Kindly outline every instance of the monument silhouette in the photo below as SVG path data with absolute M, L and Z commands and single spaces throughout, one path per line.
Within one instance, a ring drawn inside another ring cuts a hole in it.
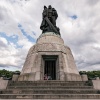
M 65 45 L 60 33 L 61 33 L 59 28 L 57 27 L 56 22 L 58 15 L 56 9 L 49 5 L 48 8 L 45 5 L 42 15 L 42 22 L 40 26 L 41 31 L 42 29 L 42 34 L 37 38 L 36 44 L 31 47 L 28 53 L 24 64 L 20 75 L 14 74 L 12 80 L 10 81 L 0 79 L 0 100 L 2 99 L 6 99 L 11 100 L 11 99 L 30 100 L 34 99 L 37 100 L 59 100 L 66 100 L 64 99 L 73 100 L 84 100 L 92 99 L 95 100 L 100 99 L 100 81 L 98 77 L 97 80 L 93 80 L 89 81 L 87 75 L 83 74 L 84 75 L 79 75 L 71 50 L 68 46 Z
M 65 45 L 63 39 L 61 37 L 59 29 L 56 25 L 56 21 L 58 16 L 56 9 L 49 5 L 48 8 L 45 6 L 42 14 L 42 22 L 40 26 L 40 28 L 42 31 L 42 33 L 37 40 L 36 44 L 31 47 L 26 58 L 21 74 L 18 80 L 21 81 L 29 81 L 44 80 L 44 75 L 46 74 L 52 78 L 52 80 L 56 80 L 71 81 L 81 81 L 81 78 L 77 69 L 72 53 L 69 47 Z

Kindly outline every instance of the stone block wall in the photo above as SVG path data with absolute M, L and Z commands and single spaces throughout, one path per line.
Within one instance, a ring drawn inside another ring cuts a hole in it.
M 37 40 L 37 42 L 34 46 L 33 45 L 30 49 L 27 56 L 22 70 L 21 75 L 18 80 L 26 80 L 30 81 L 31 80 L 43 80 L 44 74 L 44 66 L 43 57 L 41 56 L 45 55 L 50 56 L 54 55 L 58 56 L 58 58 L 56 66 L 56 80 L 64 80 L 73 81 L 77 81 L 81 80 L 80 77 L 80 76 L 75 63 L 74 58 L 71 51 L 69 47 L 64 45 L 64 43 L 63 39 L 59 36 L 56 35 L 51 32 L 50 32 L 46 34 L 42 34 Z M 29 78 L 31 77 L 33 76 L 33 78 Z

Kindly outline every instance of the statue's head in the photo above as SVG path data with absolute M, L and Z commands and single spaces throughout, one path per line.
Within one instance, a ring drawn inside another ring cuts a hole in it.
M 46 5 L 45 7 L 44 5 L 44 9 L 47 9 Z
M 51 9 L 55 11 L 55 8 L 53 8 Z
M 50 10 L 52 8 L 50 4 L 48 7 Z

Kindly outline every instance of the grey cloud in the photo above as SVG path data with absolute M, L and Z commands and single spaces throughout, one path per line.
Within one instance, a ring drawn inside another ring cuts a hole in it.
M 0 21 L 4 21 L 5 17 L 7 16 L 7 12 L 6 8 L 2 7 L 0 7 Z
M 17 66 L 5 64 L 0 64 L 0 67 L 3 68 L 8 68 L 12 66 L 13 67 L 19 67 Z
M 17 70 L 21 71 L 22 67 L 23 66 L 15 66 L 5 65 L 1 65 L 0 63 L 0 69 L 4 69 L 12 71 L 16 71 Z
M 79 51 L 79 53 L 76 53 L 75 59 L 76 58 L 76 63 L 79 69 L 89 70 L 89 68 L 90 68 L 90 70 L 94 70 L 94 69 L 97 70 L 97 69 L 100 69 L 100 66 L 96 67 L 97 65 L 100 65 L 100 53 L 98 49 L 93 49 L 94 47 L 91 47 L 90 46 L 88 47 L 88 45 L 87 45 L 87 48 L 85 46 L 82 51 Z M 96 66 L 92 69 L 92 66 Z M 78 54 L 78 57 L 77 54 Z M 91 67 L 91 68 L 90 68 Z
M 98 3 L 100 1 L 98 0 L 87 0 L 87 2 L 88 4 L 93 6 L 94 5 Z
M 1 40 L 0 43 L 0 48 L 6 48 L 7 46 L 8 45 L 4 44 Z

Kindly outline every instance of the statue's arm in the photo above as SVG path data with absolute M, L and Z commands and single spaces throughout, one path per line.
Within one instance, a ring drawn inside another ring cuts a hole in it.
M 55 9 L 55 14 L 57 20 L 58 14 L 56 10 Z

